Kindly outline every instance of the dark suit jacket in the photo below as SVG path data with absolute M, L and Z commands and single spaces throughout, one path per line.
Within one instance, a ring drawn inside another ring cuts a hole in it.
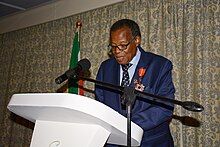
M 173 110 L 173 105 L 169 104 L 159 103 L 149 100 L 150 98 L 148 100 L 138 97 L 135 102 L 132 109 L 132 116 L 131 120 L 138 125 L 144 130 L 144 134 L 142 140 L 141 147 L 166 147 L 173 146 L 173 142 L 169 127 L 169 122 L 170 122 Z M 142 80 L 142 83 L 145 87 L 144 91 L 149 93 L 166 97 L 172 99 L 174 98 L 175 89 L 172 80 L 172 63 L 167 59 L 161 56 L 152 53 L 146 52 L 139 46 L 140 53 L 141 51 L 141 56 L 136 69 L 130 85 L 132 87 L 134 87 L 134 80 L 139 78 L 138 71 L 142 67 L 146 69 L 145 75 Z M 102 63 L 99 69 L 97 76 L 97 80 L 103 81 L 111 84 L 120 85 L 120 79 L 119 81 L 120 71 L 120 66 L 114 58 L 110 58 Z M 126 111 L 121 108 L 120 98 L 120 94 L 115 91 L 100 87 L 101 86 L 96 85 L 95 88 L 96 99 L 112 108 L 116 111 L 125 116 L 126 116 Z M 113 145 L 106 145 L 109 146 L 115 146 Z

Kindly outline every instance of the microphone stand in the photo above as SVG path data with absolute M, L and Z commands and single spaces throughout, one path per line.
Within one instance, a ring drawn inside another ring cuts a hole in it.
M 126 107 L 127 119 L 127 147 L 131 147 L 131 109 L 134 102 L 136 98 L 136 96 L 135 89 L 131 87 L 124 87 L 124 92 L 122 96 L 122 98 L 124 98 L 126 103 Z
M 131 147 L 131 109 L 134 102 L 137 96 L 149 100 L 150 98 L 148 97 L 152 97 L 154 98 L 152 101 L 158 100 L 164 102 L 166 102 L 182 106 L 184 108 L 190 111 L 199 112 L 203 111 L 204 109 L 205 108 L 201 105 L 197 103 L 189 101 L 184 101 L 184 102 L 156 95 L 155 95 L 141 91 L 135 90 L 134 88 L 130 87 L 125 87 L 119 86 L 104 82 L 96 80 L 79 75 L 73 75 L 72 79 L 73 78 L 80 79 L 95 83 L 95 84 L 109 89 L 118 91 L 123 93 L 122 98 L 124 98 L 126 103 L 127 121 L 127 146 L 130 147 Z

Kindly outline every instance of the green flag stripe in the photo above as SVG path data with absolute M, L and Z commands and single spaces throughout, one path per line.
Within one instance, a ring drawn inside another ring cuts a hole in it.
M 78 56 L 80 48 L 79 39 L 79 34 L 80 33 L 76 32 L 74 37 L 72 49 L 71 55 L 69 68 L 72 68 L 76 67 L 78 60 Z M 78 88 L 77 81 L 75 80 L 70 79 L 69 82 L 69 88 L 68 92 L 71 93 L 78 94 Z

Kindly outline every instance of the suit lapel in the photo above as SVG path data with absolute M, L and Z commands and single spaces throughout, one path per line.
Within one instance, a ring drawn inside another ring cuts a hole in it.
M 145 81 L 146 83 L 147 71 L 148 67 L 150 63 L 150 62 L 152 59 L 147 52 L 146 52 L 140 47 L 139 46 L 140 53 L 141 51 L 141 56 L 137 66 L 135 70 L 135 72 L 130 85 L 131 87 L 135 87 L 134 81 L 139 79 L 139 75 L 138 73 L 140 68 L 142 68 L 146 69 L 145 74 L 144 73 L 142 81 Z
M 120 86 L 120 66 L 115 60 L 115 64 L 113 69 L 113 73 L 117 73 L 118 74 L 114 77 L 113 81 L 113 84 Z M 117 108 L 119 108 L 117 111 L 121 113 L 122 115 L 126 116 L 125 110 L 122 110 L 121 105 L 121 97 L 120 99 L 121 95 L 116 93 L 116 102 Z
M 112 72 L 113 74 L 116 73 L 115 77 L 114 75 L 109 76 L 112 77 L 112 84 L 116 85 L 120 85 L 120 65 L 114 60 L 115 61 L 114 64 L 112 71 L 114 72 Z

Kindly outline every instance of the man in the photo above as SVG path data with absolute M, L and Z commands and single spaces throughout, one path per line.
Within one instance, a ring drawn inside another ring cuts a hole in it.
M 163 96 L 168 98 L 173 99 L 175 90 L 172 80 L 172 63 L 167 59 L 161 56 L 152 53 L 146 52 L 142 49 L 140 45 L 141 41 L 141 35 L 139 27 L 137 23 L 131 20 L 127 19 L 123 19 L 114 23 L 110 29 L 110 43 L 109 45 L 113 53 L 113 57 L 103 62 L 100 67 L 97 76 L 97 80 L 117 85 L 128 86 L 133 87 L 138 90 L 157 95 Z M 173 147 L 173 140 L 171 134 L 170 135 L 169 122 L 170 122 L 173 110 L 173 105 L 169 104 L 165 106 L 154 101 L 147 100 L 142 98 L 137 98 L 135 102 L 132 107 L 132 113 L 131 120 L 138 125 L 144 130 L 143 139 L 142 137 L 141 147 Z M 126 116 L 126 111 L 123 107 L 121 95 L 115 91 L 104 88 L 100 86 L 96 85 L 95 88 L 96 99 L 101 102 L 107 105 L 117 111 L 122 115 Z M 128 70 L 126 72 L 125 66 L 127 65 Z M 117 146 L 109 144 L 105 146 Z

